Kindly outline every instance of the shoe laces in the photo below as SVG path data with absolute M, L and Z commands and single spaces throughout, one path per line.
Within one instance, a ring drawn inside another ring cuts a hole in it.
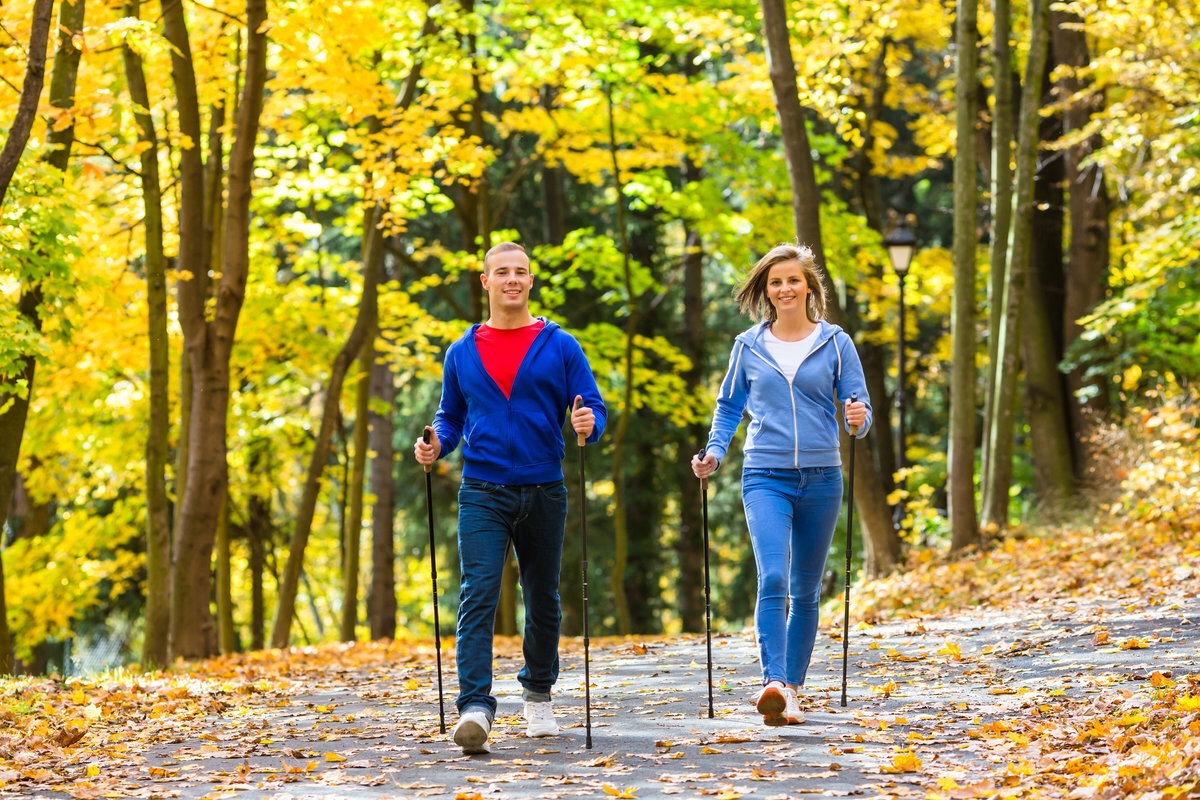
M 554 717 L 551 704 L 548 702 L 541 703 L 531 702 L 526 704 L 526 711 L 530 721 L 541 722 L 550 722 L 554 720 Z

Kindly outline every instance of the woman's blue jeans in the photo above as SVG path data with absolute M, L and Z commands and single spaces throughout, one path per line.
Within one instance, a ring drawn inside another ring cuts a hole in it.
M 758 589 L 755 620 L 764 684 L 777 680 L 793 686 L 803 686 L 816 637 L 820 591 L 824 566 L 840 510 L 842 495 L 842 472 L 838 466 L 793 469 L 744 468 L 743 476 L 743 501 L 758 573 Z
M 562 481 L 524 485 L 502 485 L 464 477 L 459 490 L 458 530 L 461 576 L 456 645 L 459 692 L 456 704 L 460 714 L 469 708 L 484 711 L 491 720 L 498 704 L 491 692 L 493 676 L 493 631 L 507 549 L 511 540 L 517 558 L 524 601 L 525 618 L 523 642 L 524 664 L 517 678 L 525 689 L 526 699 L 547 699 L 559 673 L 558 645 L 561 617 L 559 582 L 568 494 Z

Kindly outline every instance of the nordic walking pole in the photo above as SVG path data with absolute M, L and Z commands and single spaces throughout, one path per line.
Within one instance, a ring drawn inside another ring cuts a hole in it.
M 446 730 L 443 689 L 438 602 L 437 576 L 431 476 L 432 465 L 426 464 L 424 468 L 425 474 L 430 546 L 431 577 L 433 600 L 433 609 L 438 686 L 439 704 L 440 732 L 444 734 Z M 423 442 L 429 445 L 431 436 L 430 428 L 426 427 L 423 433 Z
M 581 563 L 582 581 L 584 658 L 585 719 L 586 731 L 585 745 L 589 750 L 593 747 L 591 727 L 590 700 L 589 632 L 588 617 L 588 576 L 585 456 L 586 434 L 576 433 L 579 455 L 581 527 L 582 555 Z M 572 410 L 578 410 L 582 404 L 582 396 L 577 396 Z
M 845 553 L 846 557 L 843 632 L 843 652 L 841 698 L 840 702 L 842 707 L 847 706 L 847 678 L 850 612 L 851 557 L 852 549 L 852 531 L 854 504 L 854 468 L 855 444 L 858 426 L 848 424 L 850 435 L 848 504 Z M 857 393 L 852 395 L 851 402 L 857 402 Z
M 707 478 L 700 478 L 702 506 L 702 521 L 704 556 L 704 585 L 708 688 L 708 718 L 713 720 L 714 714 L 712 666 L 711 619 L 710 590 L 708 510 L 707 505 Z M 703 461 L 706 455 L 706 447 L 702 447 L 698 455 L 699 460 Z

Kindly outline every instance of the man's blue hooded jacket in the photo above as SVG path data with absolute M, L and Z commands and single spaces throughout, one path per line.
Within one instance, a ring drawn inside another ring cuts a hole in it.
M 485 369 L 474 340 L 477 323 L 448 348 L 444 362 L 441 402 L 432 426 L 442 445 L 441 457 L 445 457 L 462 441 L 464 477 L 506 485 L 543 483 L 563 479 L 562 463 L 565 453 L 563 430 L 569 406 L 578 395 L 595 414 L 595 427 L 587 441 L 597 442 L 605 428 L 607 413 L 589 364 L 577 340 L 555 323 L 542 317 L 544 325 L 521 362 L 508 398 Z

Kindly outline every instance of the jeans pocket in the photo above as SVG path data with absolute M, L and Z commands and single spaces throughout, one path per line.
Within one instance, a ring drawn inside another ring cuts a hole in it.
M 815 476 L 820 482 L 829 483 L 839 482 L 842 477 L 842 471 L 840 466 L 826 466 L 818 469 Z
M 494 494 L 502 488 L 500 484 L 498 484 L 474 478 L 463 478 L 461 482 L 461 487 L 463 490 L 483 492 L 487 494 Z
M 539 490 L 545 498 L 554 501 L 565 501 L 567 497 L 567 490 L 564 482 L 552 482 L 539 485 Z

